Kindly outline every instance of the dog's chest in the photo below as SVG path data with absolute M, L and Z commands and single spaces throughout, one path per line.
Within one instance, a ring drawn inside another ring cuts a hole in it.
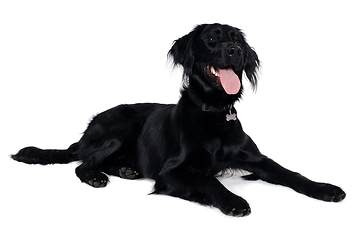
M 190 154 L 190 164 L 193 169 L 197 169 L 207 175 L 211 175 L 232 167 L 241 154 L 241 150 L 239 138 L 236 138 L 235 132 L 221 132 L 221 134 L 217 133 L 214 128 L 212 134 L 208 134 L 206 138 L 199 137 L 194 143 L 193 154 Z

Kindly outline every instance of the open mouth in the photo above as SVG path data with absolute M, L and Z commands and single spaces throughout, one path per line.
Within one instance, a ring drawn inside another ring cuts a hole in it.
M 212 74 L 214 78 L 215 77 L 219 78 L 220 76 L 218 72 L 217 72 L 213 66 L 207 65 L 208 76 L 209 75 L 211 76 Z
M 240 79 L 231 67 L 231 66 L 223 68 L 216 68 L 213 66 L 207 65 L 206 68 L 206 72 L 209 77 L 216 80 L 216 84 L 215 85 L 216 87 L 220 85 L 224 89 L 227 94 L 231 95 L 236 94 L 240 91 L 241 85 Z

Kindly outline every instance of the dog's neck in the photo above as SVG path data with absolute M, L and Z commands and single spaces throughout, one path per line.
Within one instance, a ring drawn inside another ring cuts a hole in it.
M 200 107 L 201 107 L 202 111 L 209 112 L 230 112 L 233 107 L 233 104 L 219 104 L 215 106 L 215 105 L 207 103 L 201 100 L 200 98 L 195 92 L 192 88 L 188 88 L 187 91 L 186 91 L 189 97 L 194 103 Z

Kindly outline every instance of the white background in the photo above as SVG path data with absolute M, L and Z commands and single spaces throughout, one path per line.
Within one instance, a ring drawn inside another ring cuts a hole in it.
M 339 239 L 348 236 L 356 240 L 359 236 L 359 204 L 358 169 L 359 153 L 359 55 L 359 6 L 357 1 L 255 1 L 77 1 L 29 1 L 6 0 L 0 2 L 0 101 L 1 107 L 0 142 L 0 239 L 216 239 L 222 238 L 243 239 Z M 225 23 L 243 29 L 251 46 L 255 48 L 263 65 L 257 94 L 251 91 L 248 84 L 242 101 L 236 105 L 239 117 L 245 130 L 254 140 L 262 152 L 284 166 L 317 181 L 329 182 L 341 186 L 347 193 L 347 198 L 341 203 L 327 203 L 311 199 L 286 188 L 261 182 L 246 182 L 237 176 L 221 179 L 227 188 L 246 199 L 251 204 L 252 214 L 244 218 L 233 218 L 225 216 L 216 209 L 165 196 L 148 195 L 152 190 L 153 182 L 149 180 L 131 181 L 113 177 L 105 189 L 94 189 L 80 182 L 73 171 L 79 163 L 49 166 L 32 166 L 12 161 L 8 156 L 23 147 L 32 145 L 43 148 L 65 148 L 78 140 L 93 115 L 122 103 L 148 102 L 177 103 L 181 83 L 181 70 L 172 70 L 167 60 L 167 53 L 173 41 L 186 34 L 198 23 Z

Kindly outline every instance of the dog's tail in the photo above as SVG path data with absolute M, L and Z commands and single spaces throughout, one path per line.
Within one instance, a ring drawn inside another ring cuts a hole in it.
M 64 150 L 52 150 L 54 149 L 45 150 L 34 147 L 27 147 L 22 149 L 16 154 L 11 156 L 11 158 L 17 161 L 22 162 L 29 164 L 41 164 L 43 165 L 59 163 L 59 164 L 63 164 L 78 160 L 75 153 L 78 148 L 78 143 L 73 143 L 68 149 Z

